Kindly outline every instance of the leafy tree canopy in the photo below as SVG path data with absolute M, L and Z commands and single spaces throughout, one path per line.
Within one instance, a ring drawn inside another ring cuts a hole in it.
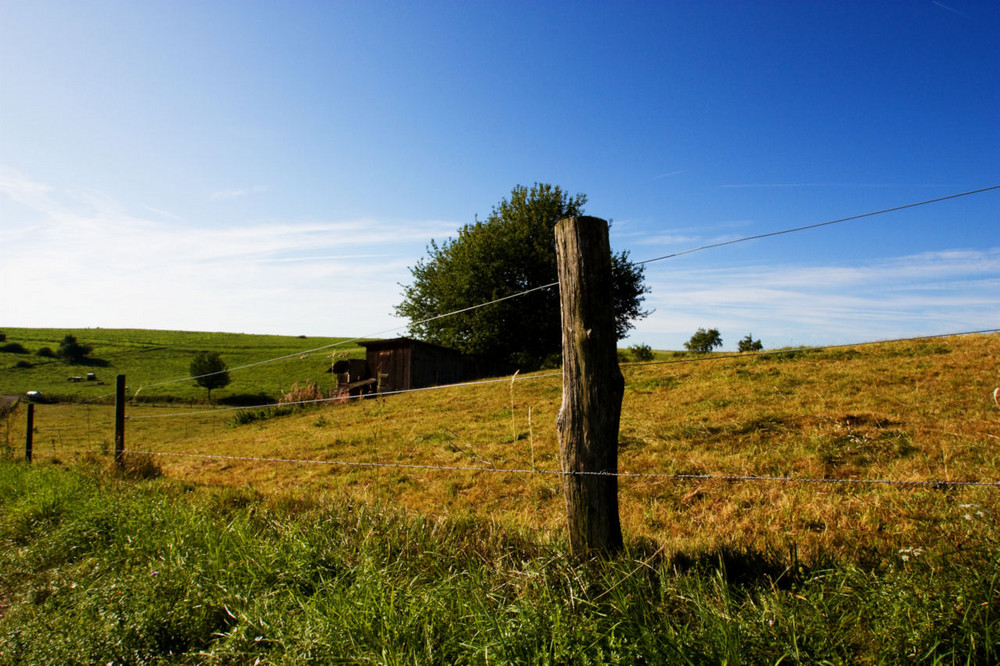
M 713 329 L 706 330 L 700 327 L 693 336 L 683 346 L 690 351 L 705 353 L 711 352 L 714 348 L 721 347 L 723 343 L 719 329 Z
M 56 354 L 61 359 L 67 363 L 72 364 L 78 364 L 84 361 L 94 348 L 90 345 L 80 344 L 75 336 L 67 334 L 61 342 Z
M 207 389 L 209 400 L 211 395 L 211 390 L 227 386 L 231 381 L 228 371 L 228 367 L 218 352 L 199 352 L 191 362 L 189 370 L 191 375 L 199 385 Z
M 396 314 L 410 319 L 409 333 L 415 337 L 467 353 L 487 356 L 504 368 L 532 369 L 557 360 L 562 346 L 558 288 L 552 287 L 452 316 L 436 318 L 442 315 L 486 303 L 557 281 L 554 229 L 557 222 L 563 218 L 582 215 L 586 197 L 581 194 L 571 197 L 556 185 L 536 184 L 532 187 L 516 186 L 509 197 L 495 206 L 487 219 L 463 226 L 456 237 L 439 244 L 432 240 L 428 248 L 428 257 L 410 269 L 414 283 L 404 287 L 403 300 L 396 308 Z M 641 308 L 647 289 L 642 268 L 629 261 L 627 252 L 612 255 L 613 293 L 617 333 L 620 340 L 633 326 L 634 321 L 649 314 Z

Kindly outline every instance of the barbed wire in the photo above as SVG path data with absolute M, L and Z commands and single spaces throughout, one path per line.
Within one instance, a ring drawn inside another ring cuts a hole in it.
M 357 396 L 337 396 L 295 401 L 210 409 L 162 414 L 130 416 L 131 420 L 146 419 L 177 418 L 191 416 L 217 414 L 255 409 L 263 409 L 345 402 L 359 398 L 367 399 L 421 392 L 470 387 L 519 381 L 524 381 L 562 376 L 561 370 L 552 372 L 539 373 L 432 386 L 379 392 Z M 953 333 L 939 334 L 832 345 L 724 354 L 715 354 L 655 361 L 633 362 L 620 363 L 621 367 L 632 368 L 653 365 L 696 363 L 803 353 L 808 353 L 841 348 L 866 346 L 970 335 L 995 333 L 1000 332 L 999 328 Z
M 285 458 L 154 451 L 132 451 L 126 453 L 155 456 L 185 457 L 248 462 L 327 465 L 332 466 L 468 472 L 477 473 L 497 473 L 523 475 L 598 477 L 629 479 L 704 480 L 736 482 L 763 482 L 900 486 L 915 487 L 1000 487 L 1000 481 L 962 481 L 940 480 L 907 481 L 888 479 L 821 478 L 751 475 L 656 473 L 592 471 L 570 471 L 543 469 L 530 469 L 419 464 L 306 459 L 289 459 Z
M 760 234 L 700 246 L 637 262 L 637 266 L 689 254 L 704 250 L 771 237 L 809 230 L 888 213 L 926 205 L 1000 189 L 1000 184 L 914 203 L 907 204 L 832 220 Z
M 220 413 L 253 409 L 262 409 L 344 402 L 352 401 L 359 398 L 370 399 L 393 395 L 468 387 L 528 380 L 546 377 L 561 376 L 561 372 L 548 373 L 519 376 L 515 378 L 507 377 L 439 385 L 409 389 L 403 389 L 365 394 L 358 396 L 341 395 L 330 397 L 305 400 L 261 404 L 250 406 L 231 407 L 191 412 L 179 412 L 168 414 L 147 415 L 133 416 L 132 419 L 147 419 L 180 417 L 192 415 Z
M 351 338 L 326 345 L 287 354 L 214 372 L 140 385 L 134 395 L 145 389 L 159 387 L 208 377 L 228 372 L 234 372 L 294 358 L 309 354 L 374 338 L 387 333 L 395 332 L 408 326 L 412 327 L 486 307 L 535 292 L 559 286 L 558 280 L 489 301 L 444 313 L 413 322 L 375 332 L 365 336 Z M 700 251 L 749 241 L 808 230 L 921 206 L 1000 189 L 1000 184 L 978 189 L 865 213 L 823 222 L 739 238 L 700 246 L 637 262 L 636 265 L 643 265 Z M 91 400 L 104 399 L 109 396 L 102 396 Z
M 424 319 L 375 332 L 365 336 L 350 338 L 326 345 L 302 350 L 209 373 L 178 378 L 140 385 L 133 397 L 138 395 L 142 390 L 210 377 L 225 372 L 235 372 L 294 358 L 300 358 L 305 355 L 375 338 L 383 334 L 395 332 L 408 326 L 419 326 L 431 322 L 493 305 L 538 291 L 559 286 L 559 282 L 555 281 L 492 300 L 430 317 Z M 999 189 L 1000 185 L 991 186 L 936 198 L 822 222 L 704 245 L 637 262 L 636 265 L 643 265 L 713 248 L 803 231 L 931 204 Z M 83 401 L 83 403 L 92 403 L 109 398 L 115 394 L 110 393 Z M 645 363 L 669 363 L 672 361 L 653 361 Z M 779 349 L 767 353 L 780 353 Z M 921 336 L 925 337 L 944 337 L 942 336 Z M 716 356 L 710 360 L 719 360 Z
M 793 354 L 820 352 L 825 350 L 898 343 L 905 342 L 982 334 L 991 334 L 1000 332 L 1000 328 L 937 334 L 881 340 L 806 347 L 794 347 L 770 350 L 729 353 L 722 353 L 702 354 L 696 357 L 623 363 L 619 365 L 631 367 L 654 365 L 690 363 L 768 356 L 795 355 Z

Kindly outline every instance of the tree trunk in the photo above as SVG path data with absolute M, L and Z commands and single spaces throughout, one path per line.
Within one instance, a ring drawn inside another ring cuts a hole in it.
M 616 332 L 611 287 L 611 259 L 607 223 L 599 218 L 576 217 L 560 220 L 555 229 L 562 326 L 563 374 L 563 399 L 557 422 L 571 550 L 576 556 L 592 553 L 611 554 L 621 549 L 623 543 L 618 510 L 617 457 L 618 435 L 624 380 L 618 366 Z

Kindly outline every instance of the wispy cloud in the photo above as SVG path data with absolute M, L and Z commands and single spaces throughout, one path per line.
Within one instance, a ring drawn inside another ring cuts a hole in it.
M 968 20 L 972 20 L 971 17 L 960 11 L 950 6 L 936 0 L 932 0 L 933 4 L 945 10 L 955 14 L 964 18 Z
M 390 313 L 399 299 L 399 283 L 409 281 L 408 267 L 416 263 L 430 238 L 451 235 L 459 224 L 435 220 L 360 220 L 248 223 L 231 226 L 195 225 L 192 221 L 132 214 L 111 197 L 94 191 L 62 192 L 25 178 L 12 178 L 0 177 L 0 197 L 8 223 L 0 231 L 0 275 L 11 288 L 4 308 L 7 320 L 28 325 L 157 327 L 293 333 L 367 334 L 398 322 Z M 24 226 L 14 220 L 30 221 L 30 233 Z
M 214 191 L 210 194 L 210 199 L 215 200 L 222 200 L 238 198 L 266 191 L 268 188 L 264 186 L 254 186 L 254 187 L 242 189 L 225 189 Z
M 665 348 L 678 348 L 697 327 L 718 326 L 730 347 L 750 330 L 769 346 L 858 342 L 910 334 L 934 334 L 1000 327 L 1000 247 L 981 250 L 956 249 L 885 258 L 855 265 L 748 265 L 719 268 L 676 270 L 664 264 L 651 264 L 646 270 L 655 290 L 648 300 L 656 313 L 640 324 L 632 339 L 660 340 Z
M 665 233 L 657 235 L 647 236 L 638 240 L 638 244 L 645 245 L 653 245 L 670 246 L 684 244 L 693 244 L 701 241 L 699 237 L 691 234 L 673 233 Z
M 643 182 L 642 184 L 647 184 L 659 180 L 675 176 L 680 175 L 687 172 L 687 169 L 683 169 L 679 170 L 676 170 L 661 174 L 655 176 Z

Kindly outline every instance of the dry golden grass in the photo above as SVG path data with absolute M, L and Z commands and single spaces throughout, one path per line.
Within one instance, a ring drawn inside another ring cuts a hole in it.
M 883 479 L 903 481 L 1000 480 L 1000 410 L 992 400 L 1000 378 L 1000 335 L 979 335 L 786 354 L 623 367 L 626 383 L 620 438 L 619 469 L 623 473 L 753 475 L 821 479 Z M 423 469 L 405 465 L 487 469 L 557 471 L 559 466 L 555 421 L 561 398 L 561 377 L 526 375 L 511 381 L 445 388 L 315 408 L 238 427 L 229 426 L 232 411 L 131 407 L 125 448 L 160 453 L 324 461 L 332 464 L 254 461 L 163 455 L 158 459 L 167 476 L 194 483 L 248 485 L 261 492 L 388 499 L 412 511 L 430 515 L 476 516 L 532 528 L 542 540 L 562 531 L 564 509 L 559 475 Z M 629 477 L 620 479 L 620 512 L 627 541 L 652 540 L 672 551 L 714 547 L 738 541 L 761 547 L 795 543 L 806 558 L 815 549 L 861 552 L 877 545 L 905 548 L 943 539 L 958 546 L 971 528 L 970 511 L 997 516 L 1000 487 L 923 487 Z M 41 461 L 55 457 L 68 462 L 81 450 L 108 451 L 113 447 L 112 407 L 40 405 L 36 413 L 35 458 Z M 7 445 L 19 456 L 23 441 L 23 409 L 6 426 Z

